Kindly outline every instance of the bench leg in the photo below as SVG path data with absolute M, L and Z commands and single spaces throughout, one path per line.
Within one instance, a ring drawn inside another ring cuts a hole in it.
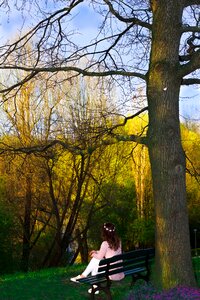
M 90 295 L 90 299 L 93 300 L 95 299 L 95 293 L 97 289 L 98 291 L 98 288 L 97 288 L 92 285 L 91 288 L 92 290 Z
M 92 293 L 90 294 L 90 298 L 91 300 L 95 300 L 95 291 L 98 290 L 101 292 L 101 291 L 105 293 L 106 295 L 106 299 L 108 300 L 112 300 L 112 296 L 111 294 L 110 287 L 111 283 L 109 286 L 102 286 L 100 285 L 96 288 L 92 287 Z
M 110 291 L 106 291 L 108 292 L 104 291 L 106 295 L 106 299 L 108 300 L 112 300 L 112 296 Z M 90 299 L 93 300 L 95 300 L 95 294 L 93 293 L 90 294 Z
M 111 285 L 111 281 L 109 281 L 105 286 L 99 285 L 99 290 L 104 292 L 106 295 L 106 299 L 108 300 L 112 300 L 112 297 L 110 289 Z
M 138 279 L 142 279 L 148 283 L 149 281 L 149 275 L 147 274 L 148 275 L 134 274 L 133 273 L 132 278 L 130 286 L 133 287 L 135 283 Z
M 95 288 L 92 284 L 91 288 L 92 290 L 90 295 L 90 299 L 93 300 L 95 299 L 95 292 L 100 289 L 99 288 L 98 286 L 96 287 Z
M 93 300 L 95 299 L 95 294 L 93 293 L 90 294 L 90 299 Z
M 105 292 L 107 296 L 107 300 L 112 300 L 112 296 L 110 290 L 109 290 L 105 291 Z

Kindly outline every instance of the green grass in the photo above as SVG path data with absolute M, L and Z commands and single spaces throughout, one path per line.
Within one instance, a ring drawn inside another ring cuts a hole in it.
M 65 268 L 57 268 L 47 269 L 36 272 L 30 272 L 26 274 L 22 273 L 17 273 L 12 275 L 2 276 L 0 278 L 0 300 L 62 300 L 74 300 L 89 299 L 89 295 L 87 291 L 89 287 L 89 285 L 70 282 L 69 278 L 79 274 L 83 270 L 83 266 L 79 265 Z M 131 278 L 129 277 L 120 282 L 114 282 L 113 284 L 112 295 L 115 300 L 120 300 L 124 299 L 124 296 L 128 294 L 129 290 L 130 280 Z M 97 300 L 105 299 L 105 297 L 102 293 L 97 296 Z
M 39 271 L 35 272 L 23 273 L 18 273 L 11 275 L 0 276 L 0 300 L 69 300 L 80 300 L 89 299 L 88 291 L 89 285 L 70 282 L 70 277 L 80 274 L 84 267 L 83 265 L 71 266 L 73 267 L 59 268 L 46 269 Z M 124 300 L 130 291 L 130 283 L 131 279 L 129 275 L 128 277 L 118 282 L 113 282 L 111 290 L 112 294 L 114 300 Z M 195 272 L 198 280 L 198 285 L 200 288 L 200 257 L 194 257 L 193 260 Z M 105 295 L 101 292 L 96 298 L 97 300 L 101 300 L 105 299 Z
M 200 287 L 200 256 L 194 256 L 192 262 L 193 262 L 193 266 L 197 282 L 199 289 Z

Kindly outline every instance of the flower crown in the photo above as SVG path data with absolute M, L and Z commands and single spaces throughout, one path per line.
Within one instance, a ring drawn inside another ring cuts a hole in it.
M 115 227 L 112 228 L 114 229 L 110 229 L 106 227 L 106 223 L 104 223 L 104 226 L 103 226 L 106 231 L 113 232 L 115 231 Z

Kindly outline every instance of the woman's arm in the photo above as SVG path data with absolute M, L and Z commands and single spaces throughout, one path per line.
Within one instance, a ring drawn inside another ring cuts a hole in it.
M 98 259 L 102 259 L 104 258 L 108 248 L 108 244 L 105 240 L 104 242 L 102 242 L 100 249 L 97 251 L 93 251 L 95 250 L 91 251 L 91 254 L 90 252 L 91 257 L 93 257 Z

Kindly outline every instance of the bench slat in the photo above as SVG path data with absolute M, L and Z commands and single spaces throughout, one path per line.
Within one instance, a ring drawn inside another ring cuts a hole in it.
M 144 256 L 143 258 L 137 259 L 122 261 L 117 261 L 110 264 L 107 264 L 99 267 L 98 271 L 101 272 L 105 272 L 109 270 L 118 269 L 122 267 L 126 267 L 130 266 L 132 268 L 137 268 L 139 266 L 145 266 L 146 268 L 146 260 Z M 148 260 L 149 265 L 153 260 L 153 258 L 152 258 Z
M 79 279 L 79 282 L 87 283 L 92 284 L 105 282 L 107 279 L 105 277 L 105 272 L 104 274 L 100 274 L 93 276 L 87 276 L 89 277 Z M 141 273 L 146 271 L 147 270 L 143 267 L 139 267 L 137 268 L 133 269 L 129 268 L 120 270 L 123 271 L 125 275 L 126 276 L 132 274 L 136 274 Z M 119 271 L 115 272 L 117 271 L 110 271 L 109 274 L 109 276 L 119 273 Z
M 147 248 L 149 249 L 136 250 L 127 252 L 111 257 L 112 258 L 103 259 L 100 261 L 99 266 L 106 264 L 104 263 L 109 263 L 113 262 L 117 260 L 127 260 L 135 258 L 136 259 L 140 257 L 146 257 L 147 255 L 152 256 L 156 255 L 155 254 L 155 250 L 151 248 Z
M 123 262 L 112 264 L 108 266 L 107 265 L 103 266 L 98 269 L 98 272 L 103 272 L 116 270 L 117 271 L 116 269 L 126 268 L 130 267 L 131 268 L 136 268 L 142 266 L 146 267 L 145 261 L 138 261 L 137 263 L 133 263 Z
M 132 260 L 128 261 L 129 260 L 125 261 L 117 261 L 113 263 L 108 265 L 109 264 L 99 267 L 98 271 L 100 272 L 104 272 L 109 268 L 110 270 L 113 269 L 119 268 L 123 266 L 132 266 L 133 268 L 138 266 L 138 265 L 142 263 L 143 264 L 145 264 L 146 263 L 145 258 L 144 259 L 134 260 L 136 259 Z

